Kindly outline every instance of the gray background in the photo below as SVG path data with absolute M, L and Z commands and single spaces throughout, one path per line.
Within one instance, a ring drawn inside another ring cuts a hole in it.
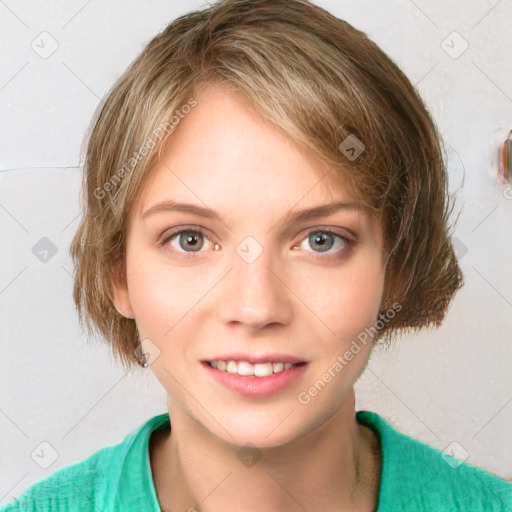
M 154 35 L 176 16 L 206 4 L 200 1 L 51 1 L 39 2 L 0 0 L 0 225 L 2 240 L 0 255 L 0 455 L 0 503 L 6 503 L 30 484 L 108 444 L 117 443 L 149 417 L 166 411 L 165 394 L 150 372 L 136 370 L 127 374 L 113 361 L 104 345 L 84 339 L 71 299 L 72 267 L 67 250 L 79 220 L 80 147 L 95 106 L 118 76 Z M 507 478 L 512 478 L 512 379 L 511 375 L 512 245 L 510 222 L 512 215 L 512 190 L 498 181 L 493 163 L 500 131 L 512 129 L 512 60 L 506 52 L 512 47 L 512 2 L 507 0 L 425 1 L 320 1 L 314 2 L 366 32 L 401 66 L 424 98 L 449 146 L 450 190 L 459 190 L 454 215 L 460 214 L 454 241 L 467 284 L 454 300 L 443 327 L 404 339 L 393 352 L 376 351 L 357 387 L 357 407 L 378 412 L 404 432 Z M 54 246 L 44 257 L 37 249 Z

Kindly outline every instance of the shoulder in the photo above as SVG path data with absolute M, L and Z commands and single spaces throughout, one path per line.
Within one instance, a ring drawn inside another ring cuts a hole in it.
M 76 510 L 87 504 L 87 510 L 101 510 L 101 500 L 108 486 L 108 474 L 106 467 L 112 468 L 121 451 L 121 445 L 108 447 L 99 450 L 84 460 L 71 464 L 60 469 L 26 489 L 20 496 L 8 504 L 5 508 L 1 508 L 2 512 L 35 511 L 47 511 Z
M 100 449 L 85 459 L 63 467 L 28 488 L 17 498 L 0 509 L 1 512 L 27 512 L 31 511 L 44 512 L 48 511 L 55 512 L 77 510 L 116 510 L 123 500 L 126 502 L 144 500 L 150 504 L 157 498 L 152 493 L 153 489 L 147 454 L 147 442 L 151 432 L 168 421 L 168 414 L 163 414 L 152 418 L 131 433 L 121 443 Z M 156 504 L 154 510 L 160 510 Z M 136 481 L 135 487 L 131 484 Z
M 478 467 L 462 461 L 451 455 L 448 450 L 443 452 L 429 445 L 397 431 L 391 424 L 375 413 L 364 411 L 358 411 L 357 416 L 358 422 L 369 427 L 377 433 L 381 442 L 382 458 L 381 481 L 378 512 L 418 511 L 427 512 L 431 511 L 442 512 L 449 511 L 480 512 L 489 511 L 510 512 L 512 508 L 512 483 Z

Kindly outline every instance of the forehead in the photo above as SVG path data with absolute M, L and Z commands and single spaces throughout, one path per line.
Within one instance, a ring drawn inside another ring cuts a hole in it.
M 274 209 L 279 205 L 281 210 L 295 207 L 299 208 L 337 200 L 352 200 L 348 186 L 334 169 L 310 151 L 298 145 L 281 129 L 255 111 L 244 97 L 222 86 L 213 86 L 200 92 L 196 98 L 198 102 L 197 106 L 181 120 L 164 149 L 161 158 L 152 169 L 138 198 L 135 214 L 139 217 L 152 205 L 169 197 L 183 201 L 192 202 L 217 208 L 233 214 L 261 216 L 265 211 Z

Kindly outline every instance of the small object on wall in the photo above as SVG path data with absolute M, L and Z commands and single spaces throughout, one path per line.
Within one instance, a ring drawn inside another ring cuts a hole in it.
M 501 143 L 498 149 L 498 176 L 502 182 L 507 183 L 512 183 L 512 130 L 510 130 L 506 138 Z

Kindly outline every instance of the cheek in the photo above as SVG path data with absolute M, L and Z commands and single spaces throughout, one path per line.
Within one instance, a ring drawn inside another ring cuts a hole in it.
M 140 336 L 158 340 L 165 340 L 167 336 L 172 336 L 172 330 L 179 329 L 182 318 L 186 322 L 186 316 L 194 313 L 194 309 L 209 289 L 204 275 L 193 268 L 173 268 L 169 266 L 152 264 L 148 258 L 134 258 L 128 276 L 128 282 L 130 298 Z
M 341 291 L 340 300 L 344 312 L 348 318 L 352 319 L 351 324 L 355 327 L 363 328 L 375 322 L 377 318 L 381 302 L 384 284 L 384 277 L 383 273 L 379 271 L 377 266 L 366 268 L 358 274 L 351 275 L 351 279 L 347 280 Z
M 300 291 L 297 296 L 306 298 L 302 300 L 315 314 L 324 326 L 326 334 L 330 332 L 333 343 L 337 344 L 341 341 L 348 343 L 367 327 L 374 325 L 378 317 L 384 286 L 384 269 L 379 258 L 373 257 L 360 258 L 348 265 L 327 271 L 323 269 L 313 269 L 300 277 Z

